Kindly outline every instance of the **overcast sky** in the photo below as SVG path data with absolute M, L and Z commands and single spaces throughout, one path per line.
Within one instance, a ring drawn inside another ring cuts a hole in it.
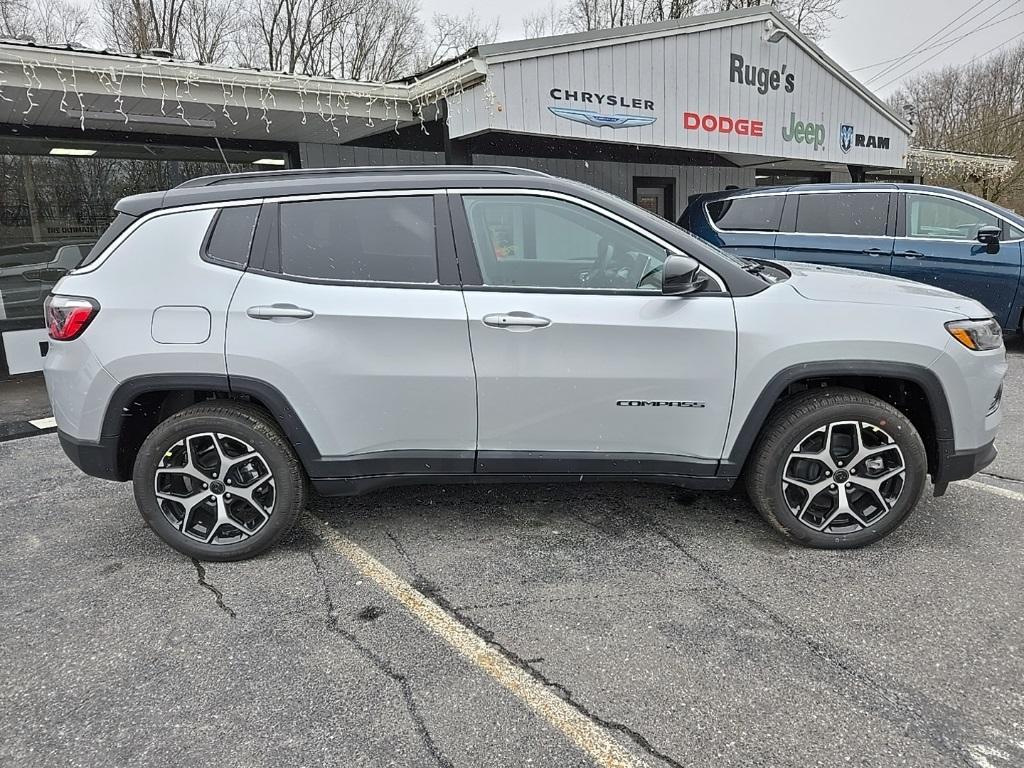
M 964 64 L 1005 41 L 1024 42 L 1024 0 L 916 0 L 843 0 L 841 7 L 842 18 L 833 23 L 831 35 L 820 43 L 824 50 L 846 68 L 851 70 L 903 55 L 970 9 L 969 13 L 929 42 L 927 51 L 869 84 L 871 88 L 882 95 L 888 95 L 900 82 L 884 85 L 920 64 L 911 75 L 947 65 Z M 426 15 L 436 11 L 463 14 L 474 8 L 485 18 L 500 17 L 502 40 L 522 38 L 521 16 L 548 8 L 551 0 L 519 0 L 499 3 L 491 0 L 421 0 Z M 862 82 L 885 69 L 887 65 L 853 72 Z

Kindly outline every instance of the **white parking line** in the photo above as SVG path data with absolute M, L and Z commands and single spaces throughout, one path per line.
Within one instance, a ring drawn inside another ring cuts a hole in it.
M 1024 501 L 1024 493 L 1018 492 L 975 480 L 961 480 L 959 484 L 1017 501 Z
M 50 417 L 32 420 L 28 422 L 33 426 L 41 430 L 54 428 L 57 427 L 55 417 Z
M 639 768 L 647 765 L 626 750 L 607 730 L 578 711 L 459 622 L 437 604 L 425 596 L 358 545 L 319 520 L 326 539 L 361 572 L 407 608 L 409 612 L 461 654 L 480 668 L 561 731 L 602 768 Z

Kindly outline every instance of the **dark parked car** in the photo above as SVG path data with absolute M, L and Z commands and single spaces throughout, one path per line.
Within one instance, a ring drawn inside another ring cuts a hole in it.
M 695 196 L 680 218 L 679 225 L 706 240 L 740 256 L 833 265 L 888 274 L 947 289 L 982 302 L 1008 331 L 1021 331 L 1024 292 L 1021 288 L 1024 217 L 974 196 L 950 189 L 907 184 L 824 184 L 738 190 Z

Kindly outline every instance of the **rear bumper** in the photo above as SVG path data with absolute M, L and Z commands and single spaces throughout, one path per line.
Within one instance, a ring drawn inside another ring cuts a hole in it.
M 993 441 L 979 448 L 966 451 L 954 451 L 953 440 L 938 440 L 938 449 L 937 466 L 933 474 L 934 496 L 940 496 L 944 494 L 950 482 L 966 479 L 981 471 L 995 460 L 997 452 Z
M 88 475 L 104 479 L 120 481 L 124 479 L 119 476 L 118 466 L 117 443 L 115 438 L 108 438 L 97 441 L 87 441 L 76 439 L 58 430 L 58 438 L 64 452 L 77 467 Z

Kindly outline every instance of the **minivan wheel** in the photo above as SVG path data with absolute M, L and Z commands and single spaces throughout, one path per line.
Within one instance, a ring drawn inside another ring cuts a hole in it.
M 159 424 L 144 442 L 136 458 L 133 474 L 134 493 L 139 508 L 148 525 L 169 545 L 191 558 L 220 561 L 246 559 L 263 551 L 280 539 L 294 524 L 306 502 L 306 481 L 304 472 L 290 444 L 262 411 L 249 405 L 208 403 L 188 407 Z
M 782 404 L 771 417 L 754 449 L 746 478 L 748 494 L 757 510 L 784 535 L 808 546 L 820 548 L 854 548 L 877 541 L 897 528 L 917 505 L 927 478 L 927 455 L 919 434 L 907 417 L 885 401 L 858 391 L 832 388 L 804 393 Z

